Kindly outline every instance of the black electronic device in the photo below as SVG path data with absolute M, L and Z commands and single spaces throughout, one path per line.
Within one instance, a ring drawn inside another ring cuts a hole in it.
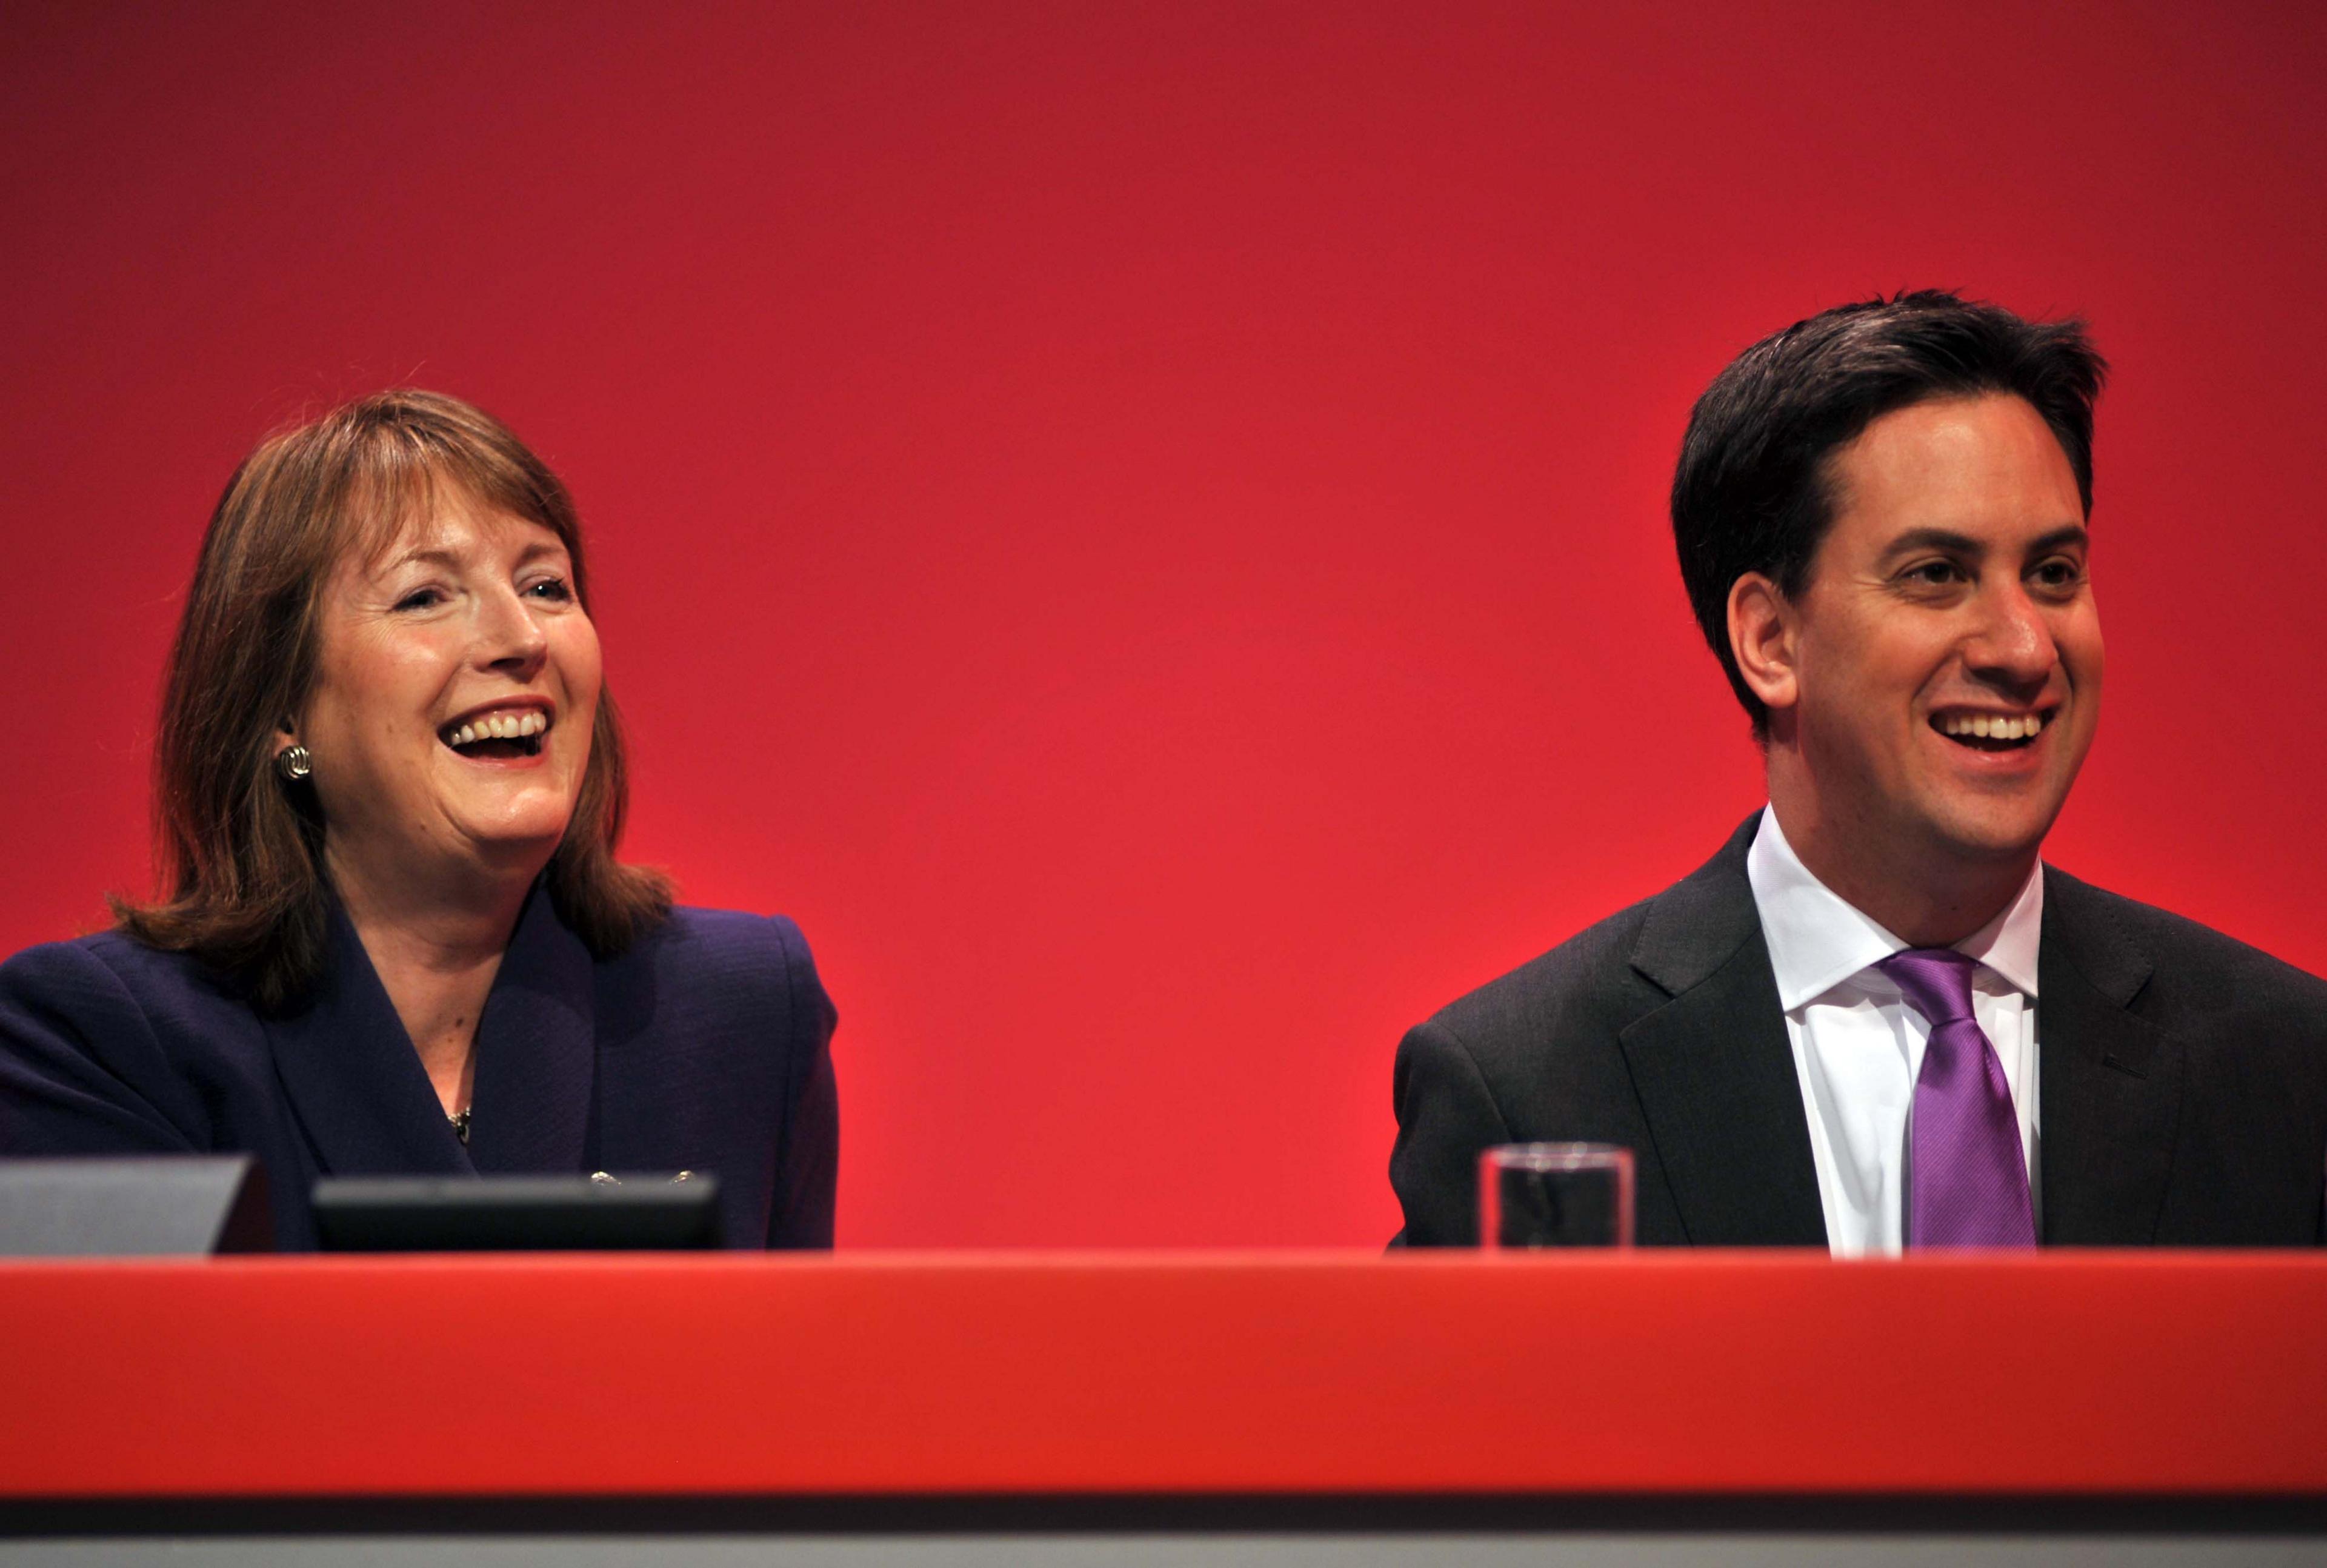
M 722 1242 L 716 1178 L 699 1172 L 611 1176 L 353 1177 L 320 1179 L 313 1187 L 313 1208 L 320 1245 L 323 1250 L 382 1252 L 584 1250 L 686 1250 L 717 1247 Z
M 273 1251 L 275 1239 L 265 1171 L 254 1157 L 240 1154 L 210 1156 L 76 1157 L 0 1160 L 0 1256 L 164 1256 Z

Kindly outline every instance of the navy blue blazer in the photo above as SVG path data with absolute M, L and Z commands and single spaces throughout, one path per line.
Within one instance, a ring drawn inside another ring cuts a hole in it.
M 307 1195 L 317 1175 L 709 1171 L 719 1178 L 724 1232 L 731 1246 L 829 1246 L 837 1151 L 836 1097 L 827 1045 L 836 1018 L 798 929 L 784 918 L 681 908 L 617 957 L 596 960 L 537 886 L 523 910 L 478 1023 L 470 1143 L 455 1137 L 407 1034 L 350 924 L 335 912 L 329 968 L 312 999 L 288 1017 L 260 1016 L 220 975 L 187 956 L 154 950 L 116 931 L 29 948 L 0 966 L 0 1150 L 12 1154 L 253 1153 L 266 1165 L 281 1246 L 306 1250 L 316 1239 Z

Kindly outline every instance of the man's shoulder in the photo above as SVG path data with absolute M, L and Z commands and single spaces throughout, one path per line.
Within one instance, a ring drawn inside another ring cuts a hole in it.
M 1475 1053 L 1491 1053 L 1503 1045 L 1537 1044 L 1547 1038 L 1572 1037 L 1572 1031 L 1556 1026 L 1583 1015 L 1605 1014 L 1611 1019 L 1628 1019 L 1663 996 L 1633 968 L 1631 957 L 1656 900 L 1654 896 L 1615 912 L 1526 963 L 1451 1002 L 1433 1014 L 1426 1025 L 1458 1038 Z
M 1453 1035 L 1479 1056 L 1503 1050 L 1537 1050 L 1546 1039 L 1609 1038 L 1707 975 L 1760 929 L 1743 863 L 1755 824 L 1750 818 L 1715 856 L 1689 875 L 1651 896 L 1603 919 L 1543 954 L 1441 1008 L 1424 1027 Z
M 2255 946 L 2187 917 L 2096 886 L 2050 864 L 2046 865 L 2047 936 L 2060 935 L 2065 958 L 2107 991 L 2113 983 L 2153 1003 L 2175 1003 L 2213 1010 L 2232 1007 L 2298 1009 L 2327 1025 L 2327 981 Z

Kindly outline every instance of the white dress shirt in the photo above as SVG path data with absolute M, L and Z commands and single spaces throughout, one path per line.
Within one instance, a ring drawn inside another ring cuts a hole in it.
M 1783 835 L 1773 809 L 1766 807 L 1747 859 L 1748 876 L 1768 947 L 1802 1094 L 1831 1251 L 1835 1256 L 1895 1255 L 1902 1250 L 1911 1113 L 1930 1025 L 1874 964 L 1909 946 L 1824 885 L 1805 867 Z M 2039 1145 L 2036 1022 L 2042 882 L 2040 864 L 2013 902 L 1987 926 L 1954 946 L 1979 962 L 1972 975 L 1976 1020 L 1995 1049 L 2014 1098 L 2032 1186 L 2035 1192 Z

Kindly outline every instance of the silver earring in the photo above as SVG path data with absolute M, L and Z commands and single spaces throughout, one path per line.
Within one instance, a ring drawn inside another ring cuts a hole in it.
M 307 779 L 312 774 L 312 759 L 309 751 L 303 745 L 294 744 L 276 753 L 275 760 L 277 771 L 284 780 L 294 783 Z

